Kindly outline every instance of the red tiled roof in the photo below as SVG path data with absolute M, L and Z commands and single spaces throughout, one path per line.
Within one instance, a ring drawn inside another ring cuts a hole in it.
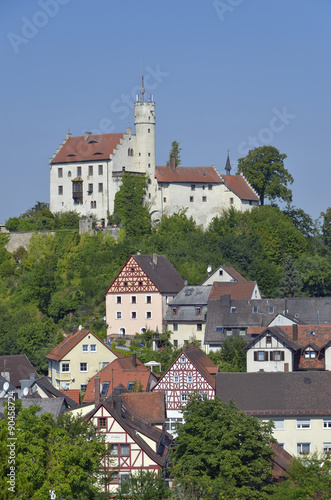
M 69 389 L 67 390 L 60 390 L 60 392 L 64 394 L 74 401 L 79 405 L 80 403 L 80 393 L 79 389 Z
M 132 411 L 141 418 L 149 423 L 154 424 L 158 424 L 163 423 L 166 416 L 165 411 L 164 392 L 152 392 L 148 394 L 154 395 L 146 398 L 145 393 L 141 392 L 138 393 L 122 393 L 122 399 Z
M 115 133 L 113 134 L 90 135 L 86 141 L 84 141 L 84 136 L 70 137 L 52 161 L 51 164 L 74 162 L 78 162 L 102 160 L 108 159 L 120 142 L 124 135 L 123 133 Z
M 218 368 L 212 361 L 200 348 L 196 347 L 191 347 L 183 351 L 186 356 L 199 371 L 204 377 L 211 386 L 215 389 L 216 387 L 216 383 L 215 379 L 212 374 L 216 374 L 218 372 Z
M 232 300 L 243 299 L 251 299 L 253 294 L 254 288 L 256 286 L 256 282 L 250 282 L 247 281 L 243 282 L 215 282 L 213 283 L 209 297 L 209 300 L 220 300 L 221 295 L 230 295 Z
M 119 354 L 110 349 L 108 345 L 103 343 L 93 332 L 88 329 L 84 328 L 76 332 L 69 334 L 64 340 L 50 351 L 46 356 L 46 358 L 51 359 L 57 361 L 61 360 L 64 356 L 89 334 L 94 336 L 97 341 L 100 342 L 108 349 L 117 357 L 121 357 Z
M 309 346 L 309 345 L 316 350 L 323 348 L 327 343 L 331 341 L 331 325 L 296 325 L 297 332 L 297 336 L 296 340 L 293 340 L 293 325 L 278 325 L 277 328 L 281 330 L 290 341 L 293 342 L 303 349 Z M 259 335 L 267 330 L 274 331 L 275 327 L 248 327 L 246 333 L 252 335 Z
M 231 266 L 223 265 L 219 267 L 221 267 L 229 274 L 238 282 L 246 282 L 247 280 L 237 271 L 232 267 Z
M 222 178 L 227 188 L 237 195 L 241 200 L 260 201 L 258 196 L 253 189 L 248 183 L 246 179 L 241 175 L 221 175 Z
M 114 388 L 121 384 L 127 389 L 129 382 L 136 382 L 142 384 L 142 390 L 145 391 L 149 389 L 150 378 L 153 377 L 150 370 L 142 364 L 140 360 L 136 358 L 136 367 L 133 363 L 133 356 L 132 356 L 114 360 L 99 372 L 100 378 L 100 382 L 101 386 L 104 382 L 109 382 L 109 386 L 107 392 L 103 397 L 107 397 L 111 395 Z M 95 399 L 95 375 L 89 380 L 83 400 L 84 403 L 94 401 Z
M 174 171 L 170 166 L 157 166 L 156 169 L 156 178 L 158 182 L 190 183 L 194 182 L 199 183 L 213 183 L 222 184 L 223 182 L 221 176 L 213 166 L 207 167 L 176 167 Z

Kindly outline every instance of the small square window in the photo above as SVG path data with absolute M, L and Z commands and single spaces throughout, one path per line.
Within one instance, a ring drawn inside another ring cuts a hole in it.
M 62 168 L 58 168 L 58 177 L 61 178 L 63 177 L 63 169 Z
M 202 331 L 202 324 L 201 323 L 197 323 L 197 331 Z
M 297 443 L 297 453 L 300 454 L 309 454 L 310 452 L 310 443 Z
M 208 186 L 208 190 L 212 190 L 213 187 L 212 184 L 209 184 Z
M 194 191 L 195 191 L 195 184 L 192 184 L 191 186 L 191 190 Z
M 215 331 L 215 332 L 222 333 L 223 331 L 223 326 L 216 326 Z
M 202 199 L 203 202 L 207 202 L 207 197 L 205 196 L 203 196 Z
M 101 193 L 103 192 L 103 183 L 99 183 L 98 186 L 98 192 Z
M 103 175 L 103 165 L 98 165 L 98 173 L 99 175 Z
M 70 367 L 69 363 L 62 363 L 61 367 L 61 371 L 62 373 L 66 373 L 70 372 Z
M 82 362 L 81 364 L 80 362 L 80 372 L 87 372 L 88 370 L 88 366 L 86 362 Z
M 120 456 L 129 456 L 129 444 L 121 444 L 120 447 Z
M 88 384 L 80 384 L 80 390 L 84 392 L 86 391 L 87 385 Z
M 91 344 L 90 346 L 90 350 L 91 352 L 95 352 L 97 351 L 97 347 L 96 344 Z
M 193 378 L 190 374 L 188 377 L 187 375 L 187 382 L 188 384 L 192 384 L 193 382 Z
M 82 347 L 83 352 L 88 352 L 89 348 L 89 345 L 87 344 L 83 344 Z
M 89 176 L 93 176 L 93 167 L 91 164 L 89 167 Z
M 116 302 L 117 304 L 121 304 L 122 303 L 121 298 L 121 296 L 116 296 Z
M 178 323 L 173 323 L 173 331 L 178 331 Z
M 136 311 L 131 311 L 131 319 L 136 319 L 137 318 L 137 314 Z
M 195 315 L 201 315 L 201 310 L 202 310 L 201 306 L 196 306 L 195 309 Z
M 241 336 L 245 336 L 246 334 L 246 330 L 244 329 L 240 329 L 239 332 L 240 337 Z
M 184 393 L 185 394 L 181 394 L 181 401 L 182 403 L 187 402 L 189 398 L 188 399 L 188 394 Z
M 131 304 L 136 304 L 137 302 L 137 297 L 135 296 L 131 296 Z
M 185 363 L 186 360 L 185 356 L 183 356 L 180 358 L 180 362 L 182 363 Z
M 269 314 L 273 314 L 274 312 L 274 307 L 273 306 L 269 306 L 268 311 Z
M 331 454 L 331 442 L 327 442 L 323 443 L 323 451 L 324 453 Z
M 122 319 L 122 312 L 121 311 L 117 311 L 116 314 L 116 319 Z
M 146 319 L 152 319 L 152 312 L 150 311 L 146 311 Z
M 148 295 L 146 297 L 146 302 L 147 304 L 151 304 L 152 302 L 152 296 Z
M 172 307 L 172 315 L 176 315 L 177 313 L 177 307 Z
M 173 383 L 178 384 L 179 382 L 179 376 L 177 375 L 176 374 L 173 378 Z
M 252 309 L 252 313 L 257 313 L 258 311 L 258 307 L 257 306 L 253 306 Z
M 192 196 L 190 196 L 190 202 L 194 202 L 194 197 Z
M 327 418 L 323 419 L 323 428 L 327 429 L 331 429 L 331 418 Z
M 102 417 L 100 418 L 98 418 L 98 427 L 101 428 L 106 428 L 106 418 Z
M 236 307 L 231 307 L 230 311 L 232 312 L 230 313 L 236 313 Z
M 58 193 L 59 195 L 63 195 L 63 186 L 61 185 L 59 186 L 58 187 Z
M 228 336 L 232 336 L 233 332 L 233 330 L 231 329 L 227 329 L 226 332 L 227 337 Z

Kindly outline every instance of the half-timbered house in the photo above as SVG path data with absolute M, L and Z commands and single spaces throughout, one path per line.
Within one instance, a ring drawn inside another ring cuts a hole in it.
M 215 387 L 216 389 L 215 376 L 219 369 L 214 364 L 202 350 L 196 347 L 191 346 L 181 352 L 181 353 L 170 367 L 164 374 L 153 388 L 152 392 L 164 392 L 166 395 L 166 410 L 167 414 L 166 425 L 168 431 L 175 435 L 176 431 L 176 425 L 183 422 L 182 408 L 194 393 L 199 394 L 204 398 L 212 400 L 215 396 Z
M 155 254 L 151 255 L 131 255 L 106 292 L 106 310 L 107 332 L 108 338 L 124 337 L 129 338 L 136 333 L 142 333 L 146 330 L 162 331 L 164 318 L 168 301 L 172 299 L 184 286 L 184 281 L 165 256 Z
M 106 491 L 112 492 L 116 490 L 121 482 L 126 480 L 129 476 L 140 470 L 149 470 L 161 475 L 165 473 L 167 467 L 169 450 L 172 440 L 171 435 L 166 432 L 164 424 L 165 412 L 164 395 L 156 393 L 126 393 L 114 394 L 98 405 L 85 417 L 92 422 L 99 432 L 105 434 L 105 440 L 109 449 L 109 453 L 103 464 L 106 473 L 113 472 L 110 484 L 106 486 Z

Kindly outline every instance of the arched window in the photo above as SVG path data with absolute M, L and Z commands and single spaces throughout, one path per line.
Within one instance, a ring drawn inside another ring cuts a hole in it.
M 119 336 L 120 336 L 124 337 L 126 332 L 125 328 L 123 327 L 122 326 L 119 330 Z

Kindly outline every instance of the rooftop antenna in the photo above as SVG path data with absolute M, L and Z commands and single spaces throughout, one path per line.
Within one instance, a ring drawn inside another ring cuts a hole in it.
M 142 103 L 144 103 L 144 96 L 145 92 L 144 83 L 144 76 L 141 76 L 142 80 L 142 86 L 141 91 L 142 99 Z
M 228 152 L 227 159 L 225 169 L 227 175 L 230 175 L 231 167 L 229 156 L 229 149 Z

